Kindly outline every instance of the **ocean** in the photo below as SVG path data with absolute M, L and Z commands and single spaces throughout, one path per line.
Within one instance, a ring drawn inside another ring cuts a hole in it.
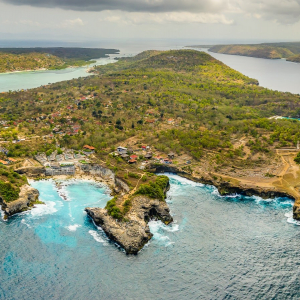
M 63 181 L 57 184 L 52 180 L 34 181 L 30 184 L 41 192 L 40 199 L 46 203 L 30 211 L 16 215 L 7 221 L 0 220 L 0 236 L 2 242 L 0 256 L 2 263 L 0 269 L 0 299 L 208 299 L 300 299 L 299 282 L 299 224 L 292 219 L 292 209 L 293 201 L 287 198 L 280 198 L 264 200 L 258 197 L 245 197 L 237 195 L 229 197 L 221 197 L 215 187 L 193 182 L 169 173 L 171 185 L 167 200 L 175 222 L 167 226 L 158 221 L 150 221 L 150 227 L 154 236 L 138 255 L 126 255 L 122 249 L 108 239 L 100 228 L 97 228 L 84 211 L 84 207 L 103 207 L 110 198 L 109 191 L 106 187 L 94 182 L 77 180 Z

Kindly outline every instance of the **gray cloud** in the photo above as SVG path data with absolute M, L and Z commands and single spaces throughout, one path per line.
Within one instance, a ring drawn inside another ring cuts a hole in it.
M 0 0 L 0 2 L 19 6 L 26 5 L 34 7 L 59 8 L 72 11 L 78 11 L 82 12 L 87 11 L 115 11 L 133 13 L 150 13 L 154 14 L 154 18 L 156 13 L 161 13 L 161 17 L 165 13 L 178 13 L 183 12 L 197 14 L 202 13 L 215 14 L 220 16 L 224 15 L 225 24 L 227 19 L 231 20 L 234 14 L 251 15 L 255 18 L 275 21 L 282 24 L 293 24 L 299 22 L 300 16 L 300 0 L 212 0 Z M 229 13 L 233 14 L 231 17 L 227 17 Z
M 264 19 L 269 20 L 273 20 L 283 24 L 291 24 L 299 22 L 300 12 L 300 0 L 254 0 L 247 2 L 243 0 L 238 0 L 240 6 L 244 12 L 252 13 L 253 14 L 259 16 Z
M 0 0 L 5 3 L 16 5 L 27 5 L 37 7 L 59 8 L 80 11 L 93 11 L 114 10 L 118 10 L 130 12 L 173 12 L 178 11 L 201 12 L 206 12 L 215 13 L 227 8 L 228 0 Z

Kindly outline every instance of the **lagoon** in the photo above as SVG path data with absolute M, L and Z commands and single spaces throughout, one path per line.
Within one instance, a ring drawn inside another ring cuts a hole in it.
M 0 92 L 5 92 L 17 90 L 28 89 L 35 88 L 40 86 L 49 84 L 81 77 L 87 77 L 93 74 L 87 72 L 88 69 L 95 65 L 103 65 L 116 62 L 113 58 L 109 57 L 97 59 L 95 63 L 82 67 L 68 68 L 61 70 L 30 71 L 7 73 L 0 73 Z

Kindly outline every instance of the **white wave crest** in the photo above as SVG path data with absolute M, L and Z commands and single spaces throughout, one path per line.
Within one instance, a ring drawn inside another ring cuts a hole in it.
M 78 228 L 82 226 L 78 224 L 73 224 L 75 225 L 71 225 L 66 228 L 70 231 L 76 231 L 77 229 Z
M 294 219 L 293 218 L 293 213 L 292 211 L 285 214 L 286 219 L 287 217 L 287 222 L 291 224 L 293 224 L 299 226 L 300 226 L 300 221 L 298 221 Z
M 57 212 L 56 203 L 52 201 L 46 201 L 45 204 L 41 204 L 35 205 L 35 208 L 31 210 L 30 209 L 30 213 L 31 217 L 36 218 L 38 218 L 42 216 L 42 215 L 55 214 L 53 213 Z
M 153 240 L 157 240 L 160 244 L 161 243 L 166 247 L 167 247 L 171 245 L 175 243 L 170 240 L 170 238 L 164 233 L 169 232 L 175 232 L 179 230 L 179 225 L 177 224 L 168 225 L 168 226 L 164 224 L 160 221 L 150 221 L 148 224 L 150 228 L 150 230 L 153 235 Z
M 95 230 L 89 230 L 89 233 L 97 242 L 101 243 L 106 246 L 108 245 L 108 243 L 101 235 L 100 233 L 99 235 L 99 232 Z
M 22 218 L 21 223 L 25 225 L 29 228 L 31 228 L 31 227 L 28 223 L 27 224 L 25 219 L 24 218 L 23 220 Z

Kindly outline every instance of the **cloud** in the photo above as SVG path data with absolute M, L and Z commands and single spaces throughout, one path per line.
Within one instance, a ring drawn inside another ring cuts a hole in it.
M 59 26 L 60 27 L 65 27 L 63 28 L 78 26 L 83 26 L 84 24 L 84 22 L 79 18 L 76 19 L 66 20 L 62 22 Z
M 232 24 L 231 17 L 227 16 L 238 15 L 245 17 L 250 16 L 255 19 L 270 20 L 283 24 L 290 24 L 297 23 L 300 19 L 300 0 L 0 0 L 0 2 L 20 6 L 25 5 L 35 7 L 60 8 L 71 11 L 89 12 L 90 11 L 96 12 L 103 11 L 119 11 L 133 13 L 131 16 L 107 16 L 107 20 L 111 22 L 130 22 L 134 23 L 145 22 L 170 22 L 211 23 Z M 154 15 L 146 15 L 146 21 L 140 20 L 142 15 L 137 15 L 137 13 L 149 13 Z M 185 13 L 190 13 L 189 19 Z
M 15 5 L 27 5 L 37 7 L 60 8 L 72 10 L 87 11 L 119 10 L 131 12 L 173 12 L 177 11 L 180 12 L 184 11 L 195 12 L 206 12 L 215 13 L 227 8 L 229 0 L 83 0 L 85 1 L 79 0 L 0 0 L 3 2 Z
M 24 26 L 23 25 L 27 26 L 36 27 L 40 26 L 40 23 L 35 21 L 30 20 L 26 20 L 22 19 L 17 21 L 7 20 L 3 20 L 1 23 L 5 25 L 20 25 Z
M 245 2 L 244 0 L 237 0 L 237 5 L 242 8 L 242 11 L 246 12 L 256 18 L 261 18 L 267 20 L 272 20 L 278 23 L 285 24 L 293 24 L 299 22 L 300 12 L 300 0 L 254 0 Z
M 155 23 L 159 24 L 170 23 L 186 23 L 184 24 L 193 23 L 204 23 L 208 24 L 219 23 L 228 25 L 229 24 L 233 24 L 233 20 L 228 19 L 222 14 L 199 13 L 181 12 L 155 13 L 146 13 L 136 12 L 128 13 L 116 14 L 112 11 L 107 11 L 106 14 L 107 16 L 99 20 L 103 21 L 119 23 L 121 22 L 127 24 L 151 24 Z

